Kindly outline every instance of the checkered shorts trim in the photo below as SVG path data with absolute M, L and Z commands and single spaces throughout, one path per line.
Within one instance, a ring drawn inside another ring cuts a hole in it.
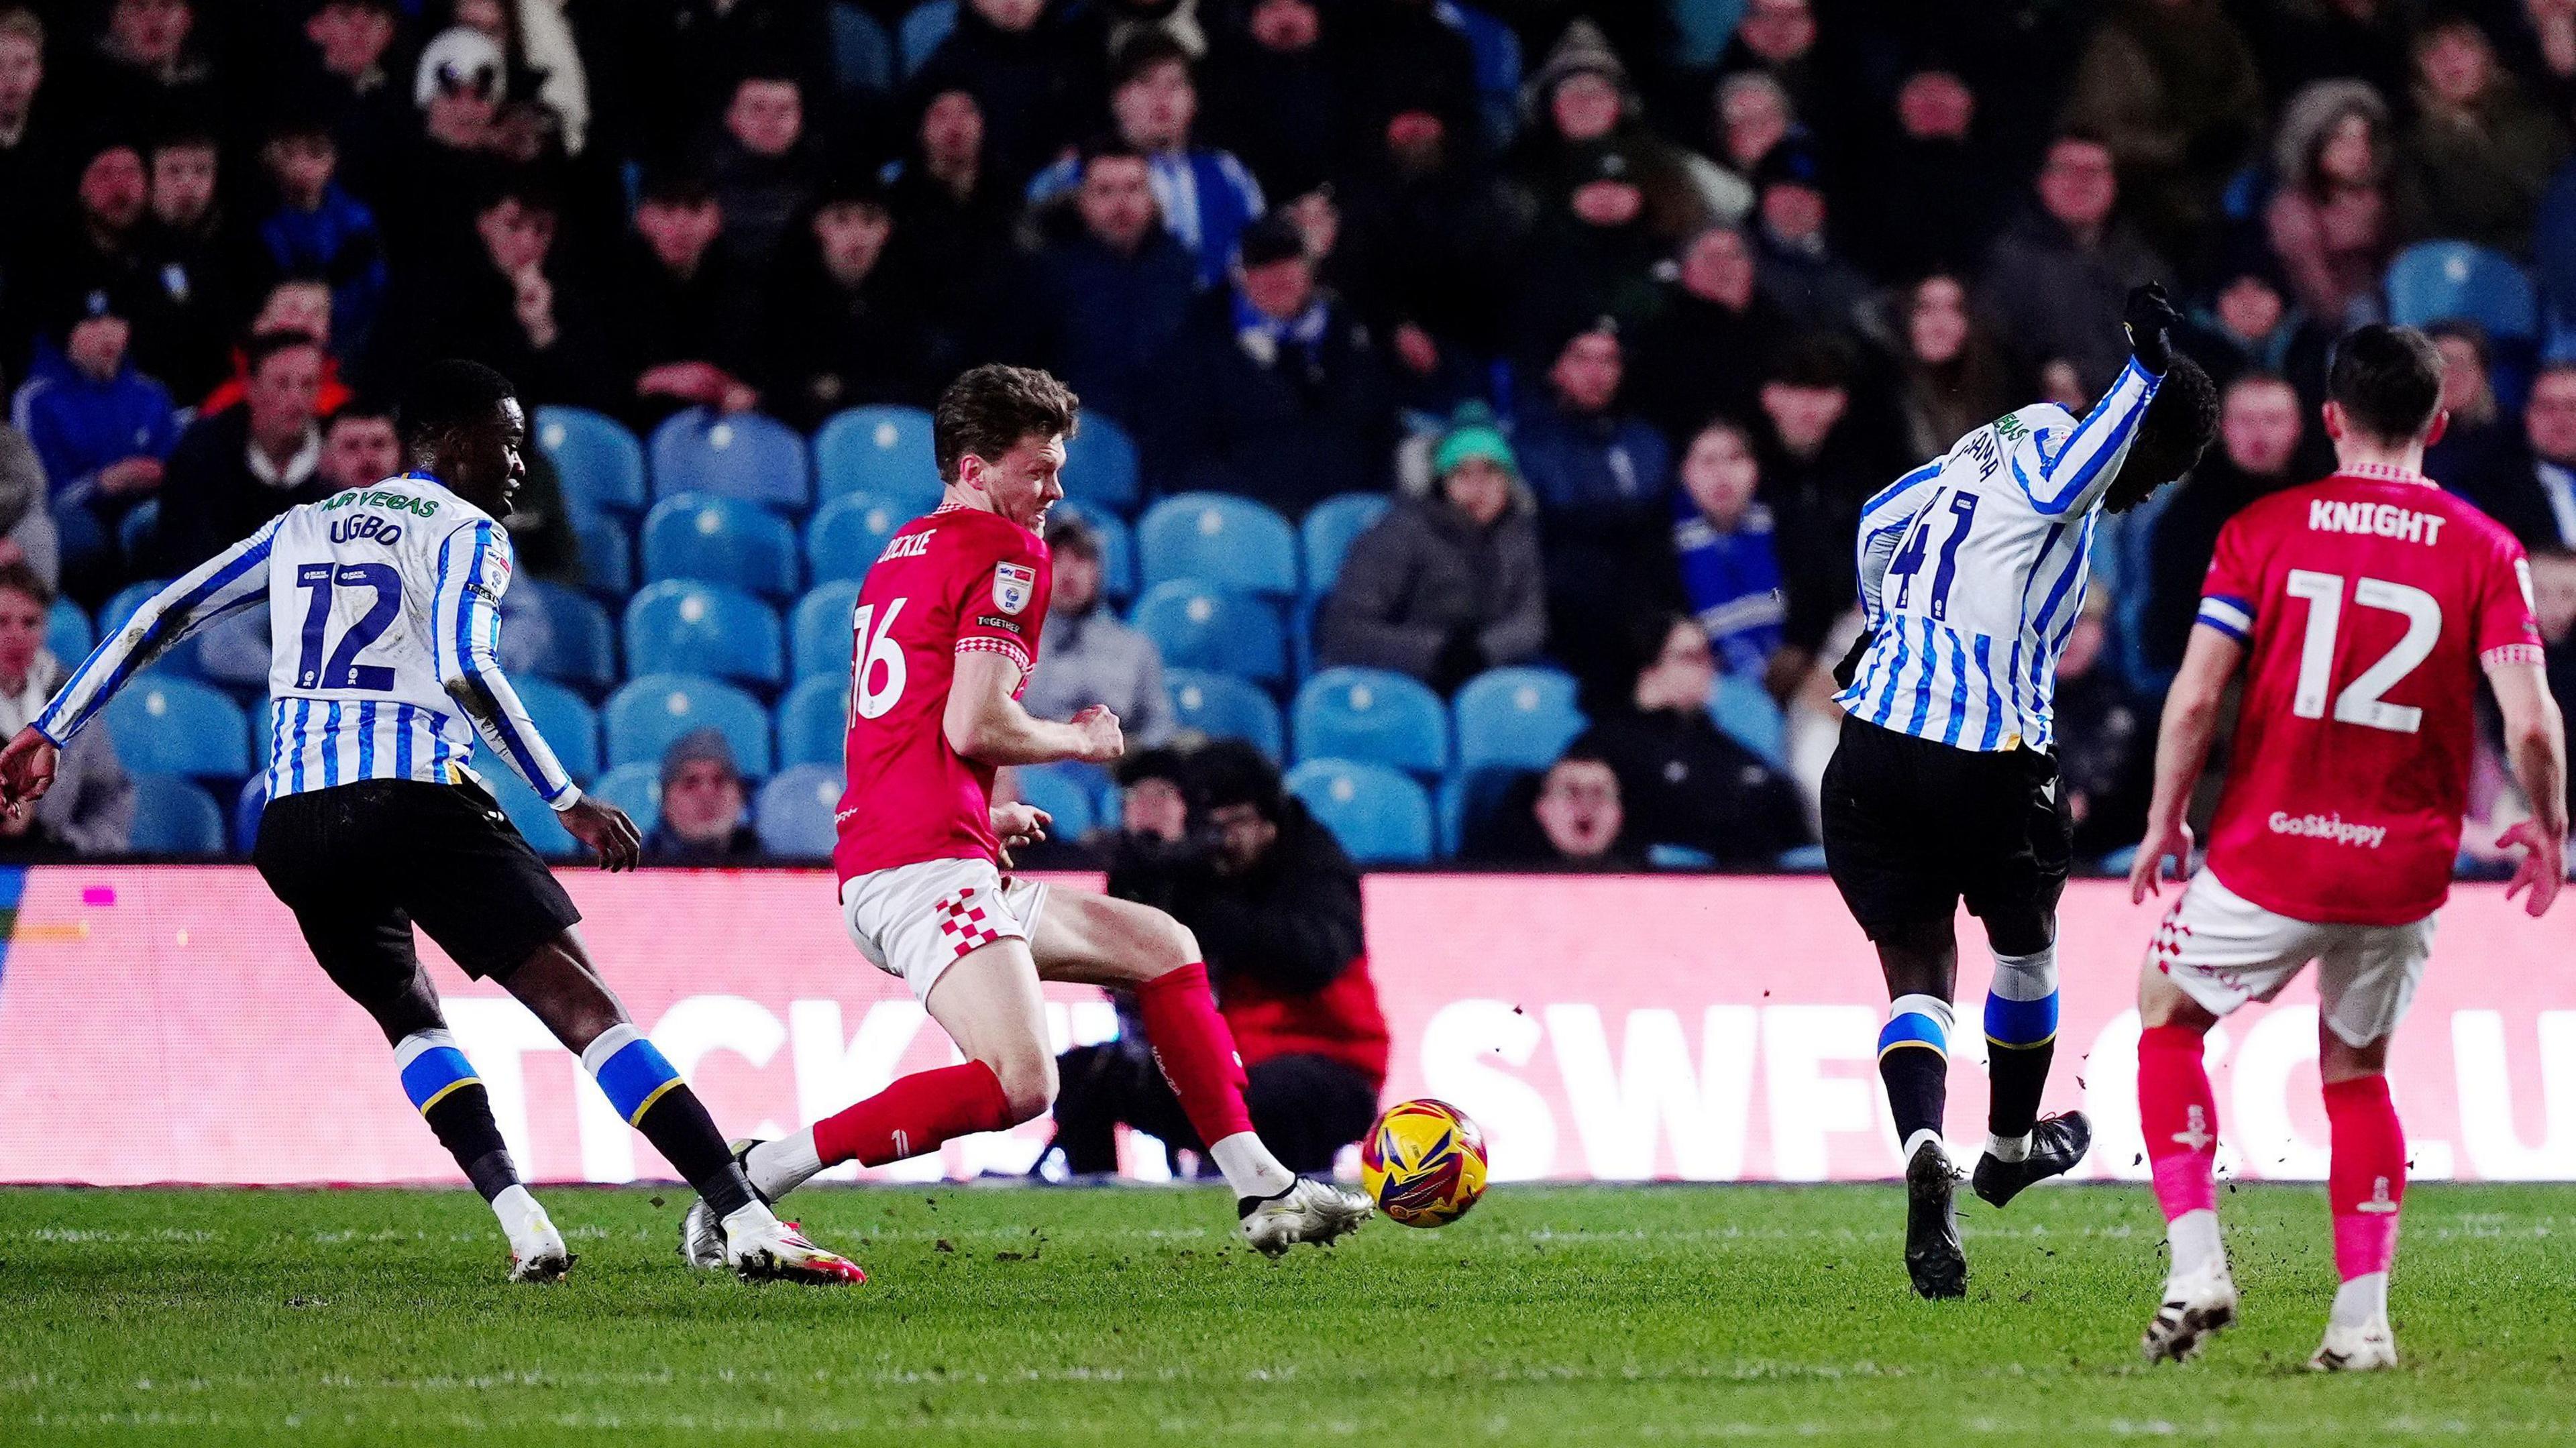
M 942 897 L 933 906 L 942 937 L 949 945 L 955 957 L 960 958 L 1005 936 L 995 925 L 986 905 L 978 899 L 986 893 L 971 886 Z M 998 904 L 991 911 L 998 913 Z

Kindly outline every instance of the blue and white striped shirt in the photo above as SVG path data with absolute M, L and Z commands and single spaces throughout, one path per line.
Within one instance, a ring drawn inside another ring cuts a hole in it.
M 514 554 L 500 524 L 425 474 L 409 474 L 291 509 L 157 594 L 81 662 L 33 724 L 59 745 L 79 732 L 135 672 L 192 632 L 265 600 L 272 619 L 266 781 L 269 799 L 371 779 L 452 783 L 468 776 L 476 735 L 557 810 L 569 808 L 581 794 L 536 729 L 498 664 L 500 601 L 510 582 Z
M 2052 403 L 2023 408 L 1964 436 L 1946 456 L 1906 474 L 1864 505 L 1857 546 L 1864 620 L 1877 637 L 1837 702 L 1852 716 L 1894 731 L 1976 752 L 2052 747 L 2054 668 L 2084 601 L 2099 503 L 2119 471 L 2159 379 L 2132 362 L 2082 421 Z

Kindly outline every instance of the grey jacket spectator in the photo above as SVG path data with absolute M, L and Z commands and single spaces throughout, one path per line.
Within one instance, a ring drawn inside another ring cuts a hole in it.
M 2129 355 L 2120 322 L 2126 291 L 2150 281 L 2171 281 L 2166 265 L 2114 211 L 2119 197 L 2110 151 L 2097 141 L 2066 135 L 2052 144 L 2038 180 L 2041 206 L 2026 214 L 1997 240 L 1983 277 L 1978 301 L 2025 366 L 2035 369 L 2057 359 L 2072 363 L 2083 388 L 2094 395 L 2107 388 Z
M 1044 645 L 1021 702 L 1037 718 L 1066 719 L 1094 704 L 1107 705 L 1119 718 L 1129 740 L 1149 747 L 1163 742 L 1173 729 L 1158 650 L 1149 638 L 1119 621 L 1101 600 L 1102 554 L 1096 535 L 1083 522 L 1067 518 L 1049 525 L 1046 540 L 1054 560 L 1054 579 Z
M 115 854 L 128 850 L 134 810 L 132 784 L 117 758 L 107 722 L 103 718 L 82 731 L 60 755 L 52 787 L 24 822 L 0 820 L 0 858 L 24 858 L 38 853 Z M 67 667 L 43 647 L 52 590 L 24 563 L 0 563 L 0 728 L 13 736 L 35 717 L 66 678 Z
M 13 550 L 51 588 L 59 583 L 59 535 L 49 509 L 40 505 L 47 495 L 47 480 L 39 455 L 27 435 L 16 427 L 0 421 L 0 563 L 10 562 Z
M 1485 668 L 1523 663 L 1537 656 L 1546 638 L 1546 600 L 1536 527 L 1508 445 L 1490 424 L 1475 423 L 1453 430 L 1435 454 L 1441 497 L 1399 500 L 1381 520 L 1354 542 L 1323 608 L 1319 662 L 1390 669 L 1416 677 L 1445 694 Z

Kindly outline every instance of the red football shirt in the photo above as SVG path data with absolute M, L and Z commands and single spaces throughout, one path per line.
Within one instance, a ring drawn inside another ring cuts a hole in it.
M 950 858 L 998 858 L 999 846 L 987 816 L 995 769 L 960 756 L 945 738 L 943 722 L 957 654 L 980 650 L 1002 654 L 1019 665 L 1022 688 L 1037 654 L 1051 589 L 1051 564 L 1045 544 L 1034 533 L 994 514 L 951 505 L 898 529 L 863 582 L 853 617 L 853 681 L 845 755 L 847 783 L 837 818 L 836 867 L 841 880 L 906 864 Z
M 2541 660 L 2524 551 L 2501 525 L 2417 475 L 2377 468 L 2347 472 L 2257 501 L 2229 523 L 2219 537 L 2198 618 L 2248 644 L 2247 683 L 2206 863 L 2232 891 L 2275 913 L 2310 922 L 2396 925 L 2424 918 L 2446 900 L 2459 841 L 2473 750 L 2473 701 L 2485 661 Z

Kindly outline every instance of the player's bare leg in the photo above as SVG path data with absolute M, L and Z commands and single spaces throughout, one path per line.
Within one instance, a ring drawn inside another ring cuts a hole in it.
M 1879 1068 L 1900 1142 L 1908 1196 L 1905 1262 L 1914 1291 L 1929 1300 L 1964 1296 L 1967 1266 L 1956 1223 L 1955 1195 L 1958 1173 L 1943 1145 L 1941 1129 L 1946 1102 L 1947 1044 L 1956 969 L 1956 944 L 1950 919 L 1879 930 L 1874 940 L 1891 996 L 1890 1019 L 1880 1038 Z
M 2320 1014 L 2320 1071 L 2330 1132 L 2331 1160 L 2328 1184 L 2340 1284 L 2323 1340 L 2310 1365 L 2322 1371 L 2355 1371 L 2391 1368 L 2398 1364 L 2386 1304 L 2389 1269 L 2393 1260 L 2406 1181 L 2405 1139 L 2384 1076 L 2389 1039 L 2385 1036 L 2357 1045 L 2344 1041 Z
M 1037 923 L 1033 945 L 1041 977 L 1133 991 L 1161 1068 L 1198 1136 L 1238 1197 L 1242 1234 L 1255 1249 L 1276 1257 L 1300 1242 L 1327 1245 L 1357 1228 L 1374 1211 L 1364 1196 L 1288 1172 L 1254 1132 L 1244 1098 L 1246 1078 L 1230 1029 L 1216 1009 L 1196 940 L 1184 926 L 1160 910 L 1099 895 L 1057 890 Z
M 405 1092 L 494 1213 L 510 1246 L 513 1281 L 549 1282 L 560 1279 L 576 1261 L 540 1203 L 525 1187 L 494 1120 L 485 1086 L 449 1032 L 433 983 L 416 963 L 411 979 L 388 992 L 349 993 L 374 1019 L 392 1047 Z
M 2216 1211 L 2215 1155 L 2218 1121 L 2214 1096 L 2204 1063 L 2204 1037 L 2218 1020 L 2157 970 L 2142 972 L 2137 1083 L 2141 1124 L 2158 1202 L 2167 1221 L 2169 1272 L 2159 1307 L 2141 1342 L 2148 1362 L 2186 1360 L 2212 1335 L 2236 1322 L 2239 1301 L 2228 1266 Z
M 542 945 L 501 983 L 579 1057 L 613 1105 L 687 1180 L 723 1227 L 726 1264 L 748 1280 L 779 1279 L 825 1283 L 863 1283 L 865 1274 L 853 1263 L 806 1240 L 794 1225 L 780 1221 L 753 1190 L 695 1092 L 636 1026 L 592 964 L 576 931 L 569 929 Z

